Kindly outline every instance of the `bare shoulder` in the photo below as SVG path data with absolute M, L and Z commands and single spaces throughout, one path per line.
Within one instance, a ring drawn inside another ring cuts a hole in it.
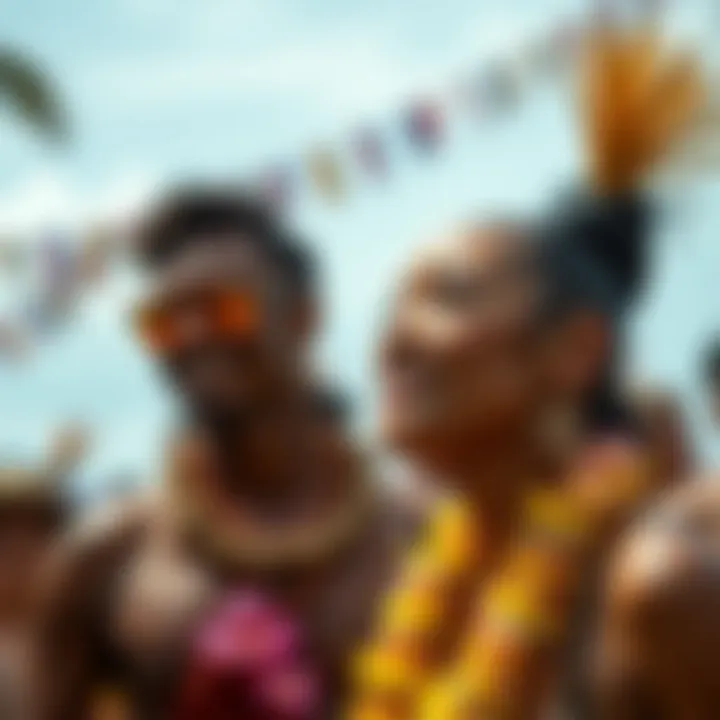
M 90 512 L 69 532 L 65 539 L 66 545 L 75 549 L 76 552 L 90 552 L 122 540 L 150 522 L 157 511 L 157 502 L 154 496 L 149 494 L 142 494 L 106 505 Z
M 105 577 L 117 560 L 151 523 L 156 513 L 156 501 L 149 496 L 139 496 L 90 512 L 86 518 L 81 518 L 58 542 L 45 569 L 44 587 L 50 603 L 57 602 L 59 595 L 79 595 L 97 583 L 101 577 Z
M 605 717 L 639 717 L 634 711 L 622 713 L 617 708 L 630 708 L 629 699 L 635 697 L 655 707 L 675 708 L 673 717 L 714 718 L 720 703 L 720 686 L 717 681 L 716 660 L 720 651 L 720 570 L 720 486 L 716 479 L 704 477 L 690 481 L 658 501 L 636 524 L 618 548 L 607 579 L 605 611 L 600 652 L 599 679 L 605 694 L 615 702 Z
M 152 522 L 158 511 L 155 497 L 147 494 L 138 496 L 105 506 L 90 512 L 75 525 L 62 539 L 60 546 L 61 554 L 80 558 L 84 557 L 88 558 L 101 556 L 139 533 Z
M 691 479 L 649 507 L 618 546 L 611 564 L 607 587 L 609 599 L 615 611 L 646 626 L 665 623 L 680 615 L 684 618 L 694 607 L 694 613 L 703 612 L 707 602 L 720 603 L 720 477 L 703 476 Z

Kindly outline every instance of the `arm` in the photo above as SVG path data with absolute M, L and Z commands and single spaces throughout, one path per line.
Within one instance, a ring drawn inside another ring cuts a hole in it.
M 705 485 L 691 485 L 662 504 L 623 544 L 611 568 L 606 589 L 597 666 L 598 703 L 601 717 L 613 720 L 636 720 L 657 716 L 658 708 L 670 718 L 699 720 L 715 717 L 720 703 L 720 678 L 717 673 L 717 659 L 720 648 L 720 492 Z
M 83 524 L 68 537 L 63 539 L 49 563 L 42 601 L 38 653 L 38 712 L 39 720 L 77 720 L 90 716 L 88 711 L 101 667 L 100 648 L 101 624 L 105 609 L 108 585 L 121 557 L 138 526 L 138 514 L 128 507 L 107 512 Z

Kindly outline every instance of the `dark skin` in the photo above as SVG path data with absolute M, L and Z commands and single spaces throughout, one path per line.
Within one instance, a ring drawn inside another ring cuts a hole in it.
M 177 695 L 182 654 L 199 620 L 227 591 L 247 583 L 271 593 L 297 617 L 309 635 L 318 669 L 330 685 L 332 700 L 340 699 L 346 660 L 371 617 L 374 599 L 383 588 L 402 540 L 398 528 L 399 506 L 375 503 L 351 541 L 339 548 L 329 548 L 291 571 L 271 571 L 228 561 L 193 543 L 162 498 L 135 502 L 77 531 L 60 553 L 48 585 L 43 666 L 46 685 L 40 717 L 46 720 L 75 720 L 85 715 L 99 682 L 122 683 L 137 717 L 164 718 Z M 305 374 L 305 347 L 313 326 L 307 298 L 295 297 L 280 269 L 252 244 L 232 236 L 217 236 L 183 249 L 156 277 L 155 294 L 182 312 L 183 343 L 163 358 L 163 369 L 189 412 L 191 441 L 180 444 L 185 470 L 196 462 L 221 485 L 226 505 L 250 513 L 268 534 L 306 512 L 311 517 L 321 496 L 319 482 L 343 483 L 348 478 L 330 478 L 321 461 L 325 454 L 316 445 L 305 391 L 311 385 Z M 227 340 L 212 333 L 198 307 L 187 299 L 206 286 L 228 285 L 254 299 L 259 321 L 251 334 Z M 225 520 L 209 518 L 210 527 Z
M 668 392 L 657 389 L 639 389 L 633 396 L 633 408 L 636 412 L 645 438 L 651 450 L 654 464 L 654 474 L 658 481 L 658 486 L 669 487 L 686 478 L 693 471 L 694 459 L 681 406 L 678 399 Z
M 515 534 L 520 500 L 533 483 L 557 483 L 587 440 L 578 416 L 584 395 L 597 379 L 608 355 L 608 326 L 605 319 L 591 310 L 577 309 L 553 325 L 539 326 L 540 279 L 529 262 L 524 238 L 502 228 L 473 228 L 460 231 L 423 253 L 405 274 L 385 340 L 381 367 L 383 386 L 381 413 L 384 434 L 390 444 L 432 476 L 438 486 L 461 488 L 477 513 L 487 560 L 477 570 L 481 576 L 501 562 Z M 530 679 L 522 697 L 517 697 L 520 718 L 536 717 L 543 670 L 549 663 L 540 660 L 537 682 Z M 459 599 L 454 621 L 445 623 L 447 637 L 438 640 L 440 656 L 456 643 L 469 598 Z M 568 662 L 561 668 L 563 675 L 576 667 L 584 630 L 579 625 L 571 635 Z M 559 695 L 565 701 L 571 682 L 570 671 Z M 564 428 L 554 421 L 558 418 L 569 420 Z
M 700 478 L 679 488 L 648 512 L 619 549 L 608 577 L 601 636 L 597 656 L 597 694 L 600 717 L 615 720 L 703 720 L 717 717 L 717 709 L 720 705 L 720 683 L 717 672 L 717 655 L 720 648 L 720 627 L 717 610 L 720 599 L 720 584 L 717 570 L 720 557 L 720 497 L 715 486 L 718 478 Z
M 40 575 L 39 571 L 60 531 L 59 514 L 51 501 L 44 502 L 37 498 L 28 500 L 21 497 L 10 501 L 6 500 L 0 508 L 0 716 L 9 720 L 24 720 L 29 712 L 29 702 L 33 689 L 31 656 L 36 628 Z
M 608 348 L 608 322 L 595 312 L 578 309 L 553 326 L 538 327 L 537 316 L 541 282 L 528 260 L 526 239 L 504 228 L 478 228 L 459 231 L 424 250 L 405 274 L 383 344 L 381 359 L 381 426 L 386 439 L 396 450 L 459 482 L 479 457 L 490 458 L 504 466 L 512 455 L 524 469 L 528 462 L 535 466 L 541 455 L 562 456 L 564 438 L 557 437 L 556 448 L 548 447 L 556 438 L 539 437 L 555 407 L 577 416 L 582 395 L 600 373 Z M 492 489 L 475 481 L 465 490 L 485 494 Z M 579 437 L 569 428 L 568 446 Z M 512 491 L 504 482 L 497 492 Z M 520 459 L 522 449 L 528 449 L 527 458 Z
M 329 481 L 330 478 L 347 478 L 353 483 L 353 475 L 358 471 L 358 466 L 362 467 L 363 459 L 358 448 L 351 438 L 347 421 L 343 413 L 331 411 L 313 404 L 310 411 L 314 418 L 312 425 L 312 445 L 316 450 L 319 464 L 327 475 L 328 481 L 321 481 L 320 488 L 323 503 L 332 503 L 340 496 L 348 491 L 347 485 L 336 481 Z
M 5 623 L 32 617 L 32 611 L 37 602 L 39 575 L 37 571 L 53 542 L 61 531 L 58 512 L 49 499 L 46 504 L 36 499 L 25 501 L 21 498 L 7 502 L 0 510 L 0 622 Z

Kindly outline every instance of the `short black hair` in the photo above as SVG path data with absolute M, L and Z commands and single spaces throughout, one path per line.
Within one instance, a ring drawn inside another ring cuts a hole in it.
M 315 282 L 315 261 L 306 244 L 287 229 L 276 212 L 246 189 L 226 186 L 194 185 L 176 189 L 159 202 L 140 226 L 136 248 L 140 262 L 148 270 L 157 270 L 182 251 L 201 242 L 210 234 L 235 234 L 245 242 L 252 242 L 282 271 L 295 291 L 301 294 L 310 292 Z

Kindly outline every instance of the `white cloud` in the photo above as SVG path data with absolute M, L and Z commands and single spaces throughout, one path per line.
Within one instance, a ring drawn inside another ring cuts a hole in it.
M 0 227 L 4 233 L 32 233 L 58 227 L 71 229 L 80 228 L 97 218 L 110 219 L 123 218 L 138 210 L 157 187 L 157 176 L 148 170 L 134 169 L 122 171 L 100 186 L 89 186 L 76 182 L 67 172 L 49 167 L 25 179 L 0 197 Z
M 221 22 L 228 30 L 228 24 L 236 25 L 244 21 L 267 17 L 273 8 L 273 0 L 117 0 L 117 7 L 124 14 L 138 21 L 146 22 L 174 20 L 197 29 L 204 26 L 220 28 Z
M 286 27 L 260 47 L 247 48 L 242 42 L 191 44 L 190 48 L 124 58 L 86 69 L 80 81 L 82 92 L 106 113 L 152 112 L 221 101 L 233 103 L 276 101 L 289 110 L 299 105 L 335 119 L 382 111 L 400 103 L 413 92 L 434 92 L 452 83 L 458 74 L 476 67 L 480 61 L 516 54 L 519 45 L 540 31 L 547 17 L 534 15 L 519 21 L 516 13 L 485 10 L 454 26 L 446 42 L 422 49 L 413 46 L 412 35 L 403 36 L 406 19 L 399 13 L 380 24 L 371 16 L 359 22 L 346 20 L 310 29 L 298 28 L 287 42 L 284 38 Z M 224 2 L 207 5 L 214 9 L 206 16 L 203 11 L 204 27 L 235 5 Z M 251 17 L 257 15 L 257 3 L 240 3 L 241 8 Z
M 337 107 L 365 105 L 384 100 L 406 87 L 412 80 L 415 69 L 391 51 L 359 32 L 330 37 L 319 43 L 314 38 L 246 55 L 233 49 L 172 54 L 167 56 L 127 59 L 88 70 L 83 80 L 84 91 L 106 110 L 142 107 L 145 111 L 168 106 L 186 106 L 193 103 L 228 98 L 240 101 L 261 97 L 279 98 L 288 103 L 300 101 Z

